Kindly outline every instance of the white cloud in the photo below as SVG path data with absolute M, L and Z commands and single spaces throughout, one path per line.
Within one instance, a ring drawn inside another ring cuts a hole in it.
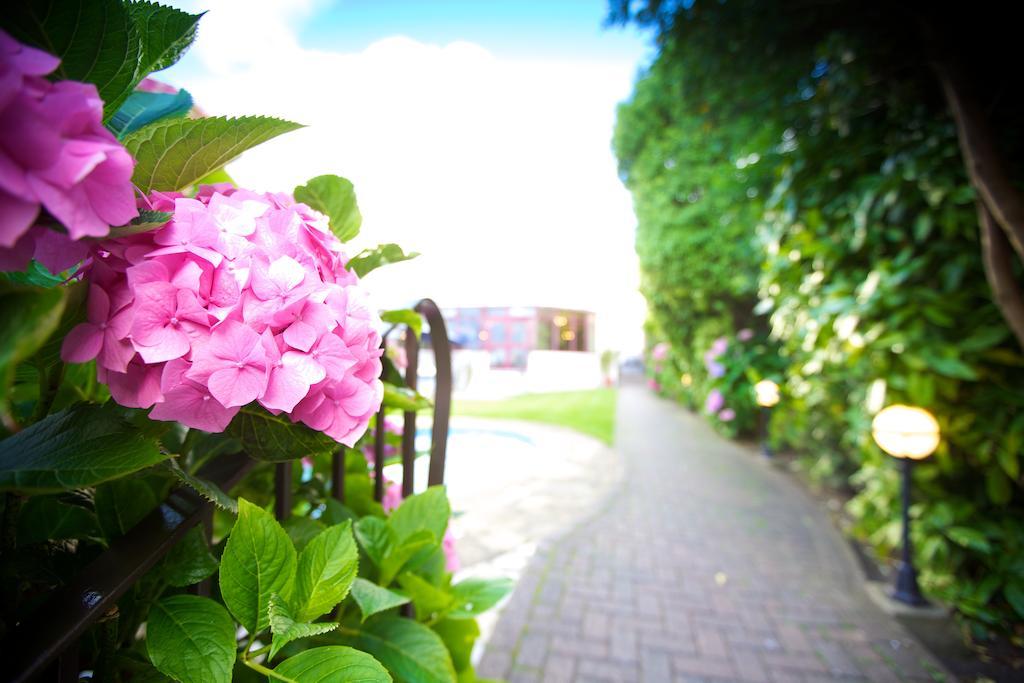
M 316 12 L 313 3 L 241 2 L 219 2 L 204 19 L 195 49 L 204 66 L 203 75 L 182 83 L 209 114 L 267 113 L 304 123 L 308 127 L 253 149 L 230 168 L 237 181 L 254 189 L 289 190 L 315 174 L 339 173 L 355 183 L 365 223 L 356 247 L 393 241 L 424 254 L 418 260 L 377 273 L 366 281 L 386 304 L 428 295 L 445 305 L 554 305 L 597 310 L 601 346 L 636 346 L 644 307 L 638 294 L 633 239 L 634 218 L 628 193 L 617 181 L 610 143 L 615 103 L 628 95 L 636 65 L 620 62 L 537 62 L 501 59 L 469 41 L 434 46 L 399 36 L 385 38 L 356 53 L 304 50 L 290 25 Z

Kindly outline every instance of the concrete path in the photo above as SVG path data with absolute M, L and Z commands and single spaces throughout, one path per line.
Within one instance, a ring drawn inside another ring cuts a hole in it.
M 511 600 L 501 614 L 478 668 L 479 675 L 519 681 L 768 681 L 772 682 L 942 680 L 942 669 L 918 643 L 869 601 L 851 553 L 818 507 L 791 482 L 739 446 L 718 437 L 699 419 L 635 385 L 621 389 L 617 419 L 617 448 L 625 464 L 622 482 L 593 516 L 560 537 L 541 544 L 526 569 Z

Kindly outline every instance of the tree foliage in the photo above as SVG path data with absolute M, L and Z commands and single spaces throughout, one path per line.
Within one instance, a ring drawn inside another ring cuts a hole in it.
M 639 221 L 637 243 L 654 335 L 671 343 L 673 380 L 665 370 L 661 381 L 699 406 L 711 386 L 700 364 L 711 338 L 748 326 L 769 331 L 771 341 L 741 360 L 752 378 L 783 366 L 784 394 L 773 437 L 803 454 L 816 473 L 856 492 L 850 506 L 858 534 L 885 555 L 898 543 L 898 480 L 894 469 L 870 441 L 870 419 L 883 404 L 902 402 L 924 405 L 939 417 L 944 439 L 936 455 L 917 469 L 916 541 L 926 589 L 955 605 L 981 635 L 990 629 L 1011 630 L 1024 619 L 1024 526 L 1020 521 L 1024 501 L 1019 461 L 1024 437 L 1024 358 L 1013 328 L 1013 309 L 994 297 L 991 283 L 1019 293 L 1022 269 L 1014 263 L 1012 211 L 1000 213 L 965 160 L 964 119 L 956 115 L 955 97 L 986 99 L 985 132 L 1001 152 L 997 171 L 1019 188 L 1021 137 L 1011 124 L 1021 113 L 1021 94 L 1009 87 L 1007 45 L 998 39 L 1009 19 L 970 10 L 945 15 L 941 6 L 834 1 L 817 4 L 728 0 L 720 2 L 613 3 L 612 20 L 649 24 L 657 32 L 660 54 L 639 79 L 633 97 L 620 108 L 614 141 L 623 178 L 633 193 Z M 981 251 L 987 238 L 1005 267 L 996 280 Z M 971 88 L 950 95 L 948 74 L 966 76 Z M 738 383 L 728 402 L 751 402 L 747 386 Z M 968 38 L 983 26 L 986 46 Z M 678 370 L 691 374 L 690 388 L 681 386 Z M 985 231 L 985 215 L 992 214 L 995 233 Z

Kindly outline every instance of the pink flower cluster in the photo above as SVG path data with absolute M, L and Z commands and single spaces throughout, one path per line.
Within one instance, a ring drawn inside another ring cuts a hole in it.
M 664 361 L 668 356 L 671 346 L 666 342 L 660 342 L 654 346 L 651 353 L 653 359 L 657 361 Z
M 0 29 L 0 270 L 20 270 L 34 257 L 56 273 L 73 265 L 84 257 L 88 247 L 73 240 L 106 236 L 111 225 L 123 225 L 138 215 L 131 178 L 135 161 L 102 124 L 103 104 L 94 85 L 67 80 L 52 82 L 43 77 L 58 68 L 59 58 L 21 44 Z M 37 225 L 42 206 L 68 230 L 66 234 Z
M 223 431 L 242 406 L 255 402 L 274 414 L 282 413 L 351 447 L 362 434 L 381 403 L 381 338 L 374 326 L 377 320 L 353 274 L 345 269 L 346 259 L 324 216 L 284 194 L 261 194 L 222 185 L 201 187 L 195 198 L 155 192 L 149 199 L 153 210 L 173 212 L 173 219 L 157 230 L 98 243 L 85 270 L 90 285 L 86 321 L 73 329 L 63 343 L 62 357 L 71 362 L 97 361 L 98 376 L 121 406 L 153 409 L 149 416 L 212 432 Z
M 714 341 L 708 352 L 705 353 L 704 357 L 705 365 L 711 378 L 719 378 L 725 375 L 725 367 L 717 359 L 727 351 L 728 347 L 728 340 L 724 337 L 720 337 Z

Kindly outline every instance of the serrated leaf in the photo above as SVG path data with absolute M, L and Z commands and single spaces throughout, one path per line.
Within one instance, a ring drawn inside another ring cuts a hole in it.
M 368 516 L 359 519 L 354 525 L 354 533 L 364 551 L 370 559 L 378 567 L 382 565 L 384 559 L 393 547 L 396 540 L 394 532 L 383 518 Z
M 331 230 L 341 242 L 346 242 L 357 236 L 361 227 L 362 217 L 359 210 L 353 185 L 349 180 L 336 175 L 322 175 L 309 180 L 306 184 L 295 188 L 294 197 L 296 201 L 304 203 L 328 217 Z
M 443 538 L 450 517 L 451 511 L 444 486 L 431 486 L 424 492 L 406 498 L 391 514 L 388 521 L 389 526 L 394 530 L 397 541 L 401 543 L 416 533 L 427 530 L 438 543 Z
M 287 659 L 274 669 L 275 674 L 298 683 L 316 683 L 357 681 L 361 683 L 388 683 L 393 680 L 385 668 L 369 654 L 344 646 L 326 646 L 309 649 Z
M 19 546 L 48 541 L 74 538 L 82 538 L 99 535 L 99 526 L 95 515 L 85 508 L 63 502 L 57 496 L 33 496 L 28 499 L 18 516 L 17 541 Z
M 440 636 L 427 627 L 412 620 L 396 617 L 385 617 L 368 621 L 349 638 L 353 645 L 371 654 L 383 664 L 398 682 L 421 683 L 454 683 L 456 679 L 453 663 L 446 647 Z
M 125 4 L 119 0 L 31 0 L 4 7 L 3 25 L 13 36 L 60 58 L 61 64 L 54 73 L 58 78 L 94 83 L 104 104 L 104 121 L 116 111 L 141 77 L 138 73 L 142 52 L 139 32 Z
M 0 442 L 0 490 L 16 490 L 28 493 L 42 493 L 93 486 L 155 464 L 168 457 L 161 453 L 156 440 L 125 419 L 116 406 L 109 403 L 103 406 L 79 405 L 53 414 L 22 431 Z
M 269 604 L 269 616 L 272 635 L 272 646 L 268 658 L 273 659 L 283 646 L 298 639 L 327 633 L 337 628 L 339 624 L 335 622 L 314 624 L 310 623 L 305 623 L 297 618 L 288 605 L 280 596 L 273 594 Z
M 410 309 L 399 309 L 395 310 L 385 311 L 381 313 L 381 318 L 383 322 L 394 324 L 406 324 L 416 337 L 420 337 L 422 329 L 423 321 L 422 316 L 414 310 Z
M 300 621 L 310 621 L 328 612 L 345 598 L 358 569 L 358 553 L 352 533 L 352 522 L 345 522 L 325 530 L 312 539 L 299 555 L 293 603 L 296 607 L 297 617 Z
M 130 134 L 124 140 L 124 145 L 137 161 L 132 181 L 144 194 L 154 190 L 170 191 L 184 189 L 213 171 L 219 169 L 246 150 L 279 135 L 300 128 L 299 124 L 269 117 L 245 116 L 236 118 L 218 117 L 161 121 Z
M 153 665 L 163 673 L 183 683 L 230 683 L 235 656 L 235 624 L 225 609 L 219 604 L 207 598 L 191 595 L 173 595 L 155 604 L 150 611 L 147 627 L 146 647 Z
M 455 604 L 455 599 L 450 593 L 443 589 L 430 583 L 419 576 L 410 572 L 405 572 L 396 577 L 403 590 L 413 601 L 417 614 L 421 619 L 433 614 L 444 613 Z
M 132 93 L 110 119 L 107 126 L 119 139 L 147 125 L 163 119 L 186 116 L 191 109 L 193 102 L 191 95 L 186 90 L 179 90 L 176 94 L 138 91 Z
M 168 461 L 170 470 L 179 481 L 196 491 L 199 495 L 219 508 L 233 514 L 237 514 L 238 509 L 236 500 L 231 497 L 216 485 L 209 481 L 192 475 L 180 467 L 175 458 Z
M 417 411 L 430 409 L 433 405 L 431 401 L 417 392 L 407 387 L 401 386 L 396 386 L 385 382 L 382 402 L 385 407 L 394 408 L 404 411 Z
M 362 578 L 356 578 L 351 587 L 351 594 L 361 611 L 363 621 L 376 614 L 410 602 L 409 598 Z
M 492 608 L 513 591 L 515 585 L 512 580 L 505 578 L 469 578 L 454 584 L 452 590 L 456 606 L 447 616 L 452 619 L 471 619 Z
M 329 436 L 298 423 L 293 423 L 283 415 L 276 416 L 259 407 L 249 406 L 242 408 L 228 426 L 227 433 L 239 439 L 244 449 L 251 457 L 272 462 L 287 461 L 306 456 L 313 457 L 330 454 L 338 450 L 339 444 Z
M 160 577 L 172 586 L 179 587 L 185 587 L 193 585 L 209 577 L 217 570 L 219 563 L 210 552 L 203 528 L 198 526 L 189 530 L 182 539 L 170 551 L 161 565 L 159 571 Z
M 184 53 L 195 39 L 197 25 L 203 14 L 194 15 L 156 3 L 136 0 L 129 5 L 131 16 L 138 30 L 142 45 L 140 58 L 139 79 L 153 72 L 162 70 L 174 64 Z
M 350 260 L 347 265 L 347 269 L 356 273 L 359 277 L 363 277 L 370 272 L 382 266 L 412 259 L 419 255 L 416 251 L 406 254 L 397 244 L 389 243 L 380 245 L 371 249 L 365 249 Z
M 291 597 L 296 566 L 296 555 L 293 545 L 284 530 L 268 512 L 240 498 L 238 519 L 231 532 L 222 557 L 219 578 L 222 598 L 234 617 L 252 634 L 265 629 L 269 623 L 268 607 L 271 595 L 276 593 L 285 599 Z
M 109 238 L 118 238 L 151 231 L 160 228 L 173 218 L 173 213 L 147 210 L 139 211 L 139 215 L 126 225 L 113 227 L 110 229 Z

